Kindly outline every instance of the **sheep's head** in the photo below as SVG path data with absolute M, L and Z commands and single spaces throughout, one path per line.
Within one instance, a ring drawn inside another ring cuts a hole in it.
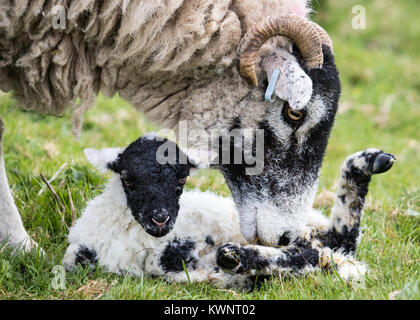
M 328 139 L 335 118 L 340 92 L 340 84 L 333 57 L 331 41 L 325 31 L 314 23 L 295 16 L 269 18 L 256 26 L 245 35 L 238 49 L 239 74 L 243 77 L 242 84 L 249 87 L 248 93 L 235 107 L 240 110 L 231 127 L 237 129 L 245 129 L 247 125 L 246 117 L 257 116 L 245 110 L 265 110 L 256 127 L 264 130 L 264 155 L 262 172 L 255 175 L 247 175 L 245 169 L 250 166 L 244 164 L 218 164 L 225 176 L 240 212 L 241 229 L 245 237 L 251 241 L 261 240 L 264 244 L 286 244 L 305 232 L 304 217 L 311 212 L 320 170 Z M 264 54 L 259 50 L 269 38 L 278 35 L 287 37 L 294 42 L 293 51 L 278 47 Z M 274 92 L 277 99 L 272 102 L 264 101 L 264 93 L 272 73 L 276 68 L 281 71 Z M 236 149 L 232 144 L 230 150 Z
M 118 174 L 121 180 L 121 184 L 127 199 L 127 205 L 136 221 L 141 224 L 146 232 L 156 237 L 162 237 L 172 230 L 175 224 L 179 209 L 179 201 L 186 179 L 194 165 L 190 163 L 186 155 L 179 149 L 175 143 L 149 135 L 142 137 L 131 144 L 125 149 L 106 149 L 102 150 L 86 149 L 85 154 L 91 163 L 103 172 L 109 169 Z M 165 159 L 158 159 L 160 152 Z

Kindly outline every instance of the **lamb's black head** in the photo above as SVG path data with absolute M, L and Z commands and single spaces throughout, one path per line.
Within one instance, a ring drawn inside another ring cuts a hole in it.
M 114 153 L 114 160 L 107 163 L 107 168 L 120 175 L 128 206 L 137 222 L 150 234 L 157 237 L 163 236 L 172 230 L 175 224 L 179 209 L 179 199 L 182 193 L 184 185 L 193 165 L 174 142 L 152 136 L 143 136 L 124 149 Z

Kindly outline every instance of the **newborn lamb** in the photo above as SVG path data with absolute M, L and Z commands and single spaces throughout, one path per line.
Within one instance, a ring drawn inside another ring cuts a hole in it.
M 281 273 L 299 275 L 321 269 L 327 269 L 334 265 L 342 278 L 358 277 L 366 271 L 365 265 L 353 259 L 353 255 L 360 237 L 360 221 L 371 175 L 389 170 L 394 160 L 393 156 L 373 148 L 350 156 L 343 164 L 336 201 L 333 208 L 330 221 L 318 211 L 308 212 L 306 219 L 308 233 L 304 238 L 295 240 L 290 244 L 271 247 L 247 243 L 240 231 L 238 214 L 232 199 L 218 196 L 210 192 L 192 191 L 183 191 L 183 187 L 190 170 L 196 167 L 176 144 L 167 140 L 148 135 L 137 140 L 125 149 L 84 150 L 91 164 L 103 172 L 110 170 L 115 173 L 108 183 L 103 193 L 89 202 L 81 217 L 69 231 L 69 246 L 63 259 L 63 264 L 67 270 L 72 270 L 77 265 L 99 264 L 109 272 L 139 276 L 145 273 L 178 282 L 194 282 L 207 281 L 224 286 L 248 288 L 254 284 L 256 276 L 268 276 Z M 167 158 L 165 163 L 159 160 L 159 155 Z

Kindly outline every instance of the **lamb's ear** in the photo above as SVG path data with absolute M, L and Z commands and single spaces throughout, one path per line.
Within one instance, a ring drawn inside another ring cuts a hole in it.
M 113 162 L 117 159 L 119 154 L 125 150 L 122 148 L 108 148 L 100 150 L 89 148 L 84 150 L 84 154 L 91 165 L 98 169 L 101 173 L 105 173 L 109 170 L 108 165 Z
M 218 156 L 216 152 L 212 151 L 197 149 L 191 148 L 187 148 L 189 149 L 183 149 L 183 152 L 187 154 L 188 160 L 191 166 L 190 173 L 190 175 L 195 175 L 193 174 L 197 173 L 198 169 L 209 168 L 213 160 L 215 160 Z

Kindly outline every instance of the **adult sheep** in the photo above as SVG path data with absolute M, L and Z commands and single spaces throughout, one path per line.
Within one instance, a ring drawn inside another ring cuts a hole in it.
M 264 129 L 264 155 L 262 172 L 257 175 L 246 175 L 248 166 L 244 161 L 238 164 L 215 164 L 225 176 L 240 214 L 241 231 L 247 240 L 267 244 L 284 244 L 294 241 L 307 231 L 302 217 L 311 211 L 322 161 L 338 104 L 340 85 L 332 51 L 331 41 L 323 29 L 308 19 L 309 11 L 306 0 L 158 0 L 154 1 L 36 0 L 0 0 L 0 90 L 13 92 L 24 108 L 52 115 L 60 115 L 70 106 L 74 107 L 73 116 L 75 135 L 80 133 L 82 115 L 92 105 L 99 90 L 109 97 L 118 93 L 153 120 L 165 127 L 176 129 L 181 120 L 188 121 L 188 129 L 202 129 L 209 132 L 215 129 L 236 129 L 240 132 L 247 128 Z M 0 200 L 0 240 L 8 238 L 12 245 L 24 241 L 26 250 L 32 246 L 13 201 L 2 163 L 0 186 L 2 192 Z M 278 99 L 273 102 L 263 101 L 268 81 L 276 67 L 281 72 L 274 91 Z M 56 20 L 58 11 L 65 12 L 65 28 L 61 29 Z M 229 146 L 233 152 L 236 146 L 232 143 Z M 78 97 L 82 103 L 74 104 Z

